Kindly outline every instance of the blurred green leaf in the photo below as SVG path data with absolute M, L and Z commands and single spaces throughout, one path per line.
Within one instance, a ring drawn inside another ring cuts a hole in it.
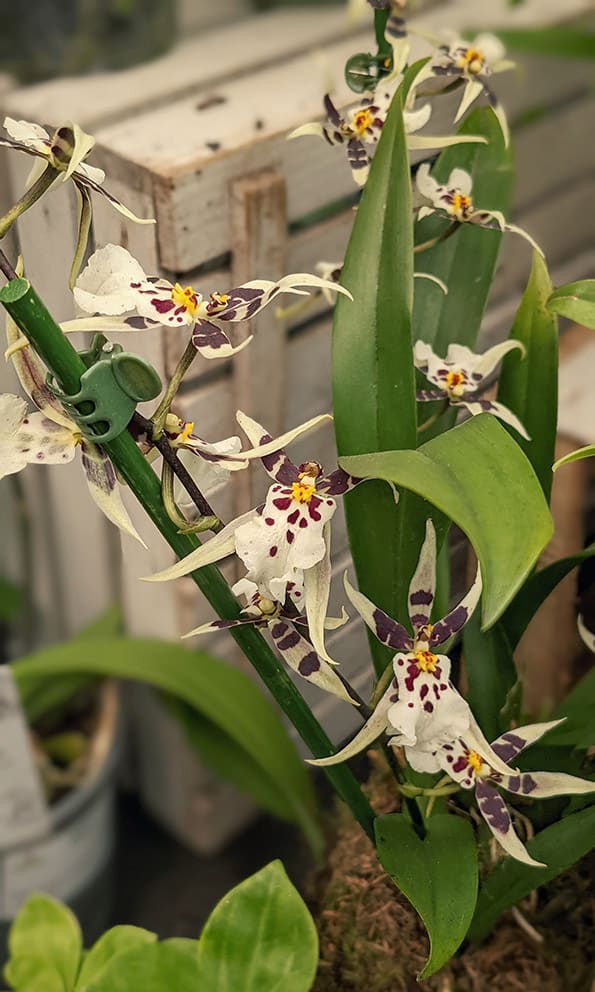
M 577 748 L 589 748 L 595 745 L 595 727 L 593 723 L 593 714 L 595 710 L 595 668 L 592 668 L 574 687 L 554 712 L 551 719 L 558 719 L 565 718 L 565 722 L 548 732 L 547 745 L 564 746 L 571 746 Z
M 482 414 L 423 444 L 417 451 L 392 451 L 341 458 L 340 463 L 345 470 L 357 476 L 386 479 L 429 500 L 467 534 L 481 563 L 484 591 L 482 620 L 485 628 L 495 622 L 523 583 L 552 534 L 552 521 L 535 473 L 522 451 L 493 416 Z
M 511 428 L 509 432 L 517 441 L 529 459 L 541 484 L 546 499 L 549 503 L 552 481 L 552 466 L 554 461 L 557 419 L 558 367 L 558 335 L 557 318 L 545 307 L 551 292 L 551 283 L 546 265 L 540 254 L 534 250 L 531 274 L 509 336 L 525 346 L 525 357 L 521 358 L 518 352 L 510 353 L 504 359 L 499 379 L 497 398 L 517 415 L 532 440 L 527 441 Z
M 595 34 L 582 30 L 578 30 L 562 25 L 552 27 L 508 30 L 496 29 L 494 33 L 498 35 L 506 47 L 514 51 L 524 52 L 530 54 L 551 55 L 576 59 L 595 59 Z
M 576 567 L 584 561 L 595 555 L 595 542 L 582 551 L 558 560 L 543 568 L 529 577 L 526 583 L 520 590 L 503 615 L 502 622 L 510 647 L 514 650 L 532 618 L 542 604 L 561 581 Z
M 157 939 L 156 934 L 138 927 L 126 925 L 120 925 L 110 929 L 101 936 L 86 954 L 80 972 L 75 988 L 75 992 L 87 992 L 90 985 L 101 977 L 104 970 L 108 966 L 113 969 L 112 961 L 131 949 L 154 943 Z
M 86 992 L 167 992 L 197 992 L 201 989 L 198 966 L 195 959 L 183 950 L 169 942 L 163 942 L 135 947 L 112 958 L 95 978 L 88 984 Z
M 315 926 L 304 902 L 288 878 L 280 861 L 274 861 L 231 890 L 218 904 L 207 921 L 199 940 L 197 956 L 201 989 L 220 992 L 309 992 L 315 977 L 318 958 L 318 939 Z
M 261 796 L 269 789 L 276 794 L 274 813 L 278 815 L 284 809 L 284 818 L 299 824 L 312 842 L 318 834 L 315 818 L 315 801 L 306 770 L 275 709 L 249 678 L 239 670 L 201 651 L 191 651 L 179 645 L 156 641 L 113 637 L 87 639 L 83 652 L 79 643 L 73 642 L 45 649 L 12 664 L 12 671 L 26 708 L 30 686 L 37 687 L 40 677 L 52 679 L 66 675 L 103 676 L 134 679 L 168 692 L 187 703 L 214 725 L 216 734 L 228 736 L 231 747 L 243 752 L 267 783 L 262 789 Z M 234 775 L 232 782 L 241 789 L 246 786 L 239 775 Z
M 558 288 L 550 295 L 546 305 L 550 311 L 590 328 L 595 328 L 595 279 L 588 279 L 568 284 Z
M 509 857 L 500 862 L 482 885 L 472 923 L 468 935 L 471 940 L 478 941 L 489 935 L 501 913 L 539 887 L 546 884 L 569 868 L 592 848 L 595 828 L 595 806 L 572 814 L 542 831 L 527 842 L 526 847 L 532 857 L 545 863 L 546 867 L 538 868 L 526 865 Z
M 15 619 L 21 611 L 23 603 L 23 594 L 21 589 L 6 579 L 0 578 L 0 622 L 9 622 Z
M 435 814 L 426 821 L 427 832 L 423 841 L 416 833 L 408 818 L 403 814 L 397 813 L 379 817 L 375 822 L 377 849 L 379 860 L 395 884 L 404 894 L 421 916 L 430 938 L 430 955 L 418 979 L 426 978 L 438 971 L 452 956 L 465 938 L 476 904 L 478 880 L 477 851 L 473 829 L 465 819 L 447 814 Z
M 481 631 L 477 611 L 464 626 L 463 633 L 464 666 L 468 684 L 467 699 L 480 726 L 489 741 L 493 740 L 508 728 L 509 724 L 504 725 L 501 712 L 512 689 L 516 682 L 517 676 L 513 655 L 500 622 L 496 623 L 489 631 Z
M 10 929 L 8 943 L 10 959 L 4 971 L 5 977 L 17 992 L 70 992 L 74 989 L 82 950 L 82 939 L 79 924 L 70 910 L 59 902 L 43 894 L 32 894 L 17 915 Z
M 416 410 L 412 356 L 411 311 L 413 296 L 413 243 L 410 171 L 402 114 L 402 101 L 420 64 L 416 64 L 408 73 L 390 108 L 356 215 L 342 271 L 342 284 L 353 293 L 353 302 L 344 297 L 338 298 L 333 323 L 333 404 L 338 448 L 340 455 L 416 447 Z M 367 483 L 345 498 L 345 505 L 350 543 L 360 587 L 372 600 L 392 615 L 401 614 L 406 603 L 407 589 L 423 537 L 423 521 L 413 518 L 411 499 L 397 509 L 390 488 L 380 483 Z M 382 671 L 391 655 L 374 637 L 369 639 L 377 670 Z

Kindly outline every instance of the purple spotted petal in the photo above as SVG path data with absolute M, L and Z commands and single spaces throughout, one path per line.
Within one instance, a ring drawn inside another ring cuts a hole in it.
M 544 863 L 537 862 L 531 857 L 513 828 L 510 815 L 502 798 L 492 786 L 485 782 L 477 781 L 475 792 L 479 810 L 493 835 L 504 849 L 514 858 L 526 864 L 541 868 Z
M 377 607 L 360 592 L 353 587 L 345 575 L 344 582 L 346 594 L 366 624 L 381 642 L 396 651 L 409 651 L 413 646 L 413 639 L 404 627 Z
M 417 390 L 416 395 L 417 401 L 422 402 L 430 402 L 444 399 L 444 394 L 442 391 L 434 390 Z
M 352 171 L 353 177 L 356 183 L 361 186 L 365 185 L 368 176 L 370 165 L 370 158 L 362 142 L 358 138 L 352 137 L 347 143 L 347 153 L 348 161 Z
M 132 522 L 122 501 L 114 467 L 108 456 L 102 448 L 86 441 L 81 441 L 81 454 L 82 464 L 91 496 L 98 507 L 119 529 L 133 537 L 144 545 Z
M 408 596 L 408 606 L 410 621 L 416 634 L 423 627 L 429 622 L 431 612 L 434 599 L 435 587 L 436 557 L 436 541 L 435 530 L 432 522 L 429 518 L 426 522 L 425 538 L 420 553 L 418 563 L 410 584 Z
M 229 349 L 231 345 L 230 339 L 224 331 L 214 323 L 203 320 L 198 320 L 194 325 L 191 337 L 192 343 L 197 350 L 202 353 L 206 350 L 209 352 L 218 351 L 222 349 Z
M 324 105 L 328 120 L 335 128 L 339 129 L 344 121 L 331 98 L 327 93 L 324 98 Z
M 529 796 L 533 798 L 547 798 L 559 795 L 586 794 L 595 792 L 595 782 L 563 773 L 553 772 L 525 772 L 510 776 L 500 784 L 509 791 L 521 796 Z
M 299 479 L 299 470 L 281 447 L 280 450 L 262 458 L 261 463 L 271 478 L 285 486 L 290 486 Z M 253 447 L 258 447 L 273 441 L 272 437 L 263 426 L 239 410 L 236 415 L 238 422 L 248 437 Z
M 432 647 L 442 643 L 449 639 L 452 635 L 460 630 L 472 614 L 478 603 L 481 595 L 482 586 L 480 569 L 478 565 L 474 582 L 469 591 L 457 606 L 441 620 L 434 624 L 430 639 L 430 643 Z
M 342 469 L 339 468 L 331 473 L 320 478 L 317 482 L 317 490 L 333 496 L 342 495 L 350 491 L 365 480 L 350 475 Z
M 277 649 L 290 668 L 303 678 L 322 689 L 335 695 L 350 703 L 354 702 L 349 695 L 342 682 L 330 666 L 318 656 L 311 644 L 296 631 L 294 627 L 284 620 L 280 619 L 273 622 L 270 627 L 271 635 Z

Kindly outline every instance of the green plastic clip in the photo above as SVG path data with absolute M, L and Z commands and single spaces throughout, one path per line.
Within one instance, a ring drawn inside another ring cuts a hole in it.
M 345 79 L 348 85 L 354 92 L 359 93 L 374 89 L 383 77 L 389 75 L 392 70 L 392 55 L 383 53 L 374 54 L 368 53 L 359 53 L 350 57 L 345 66 Z
M 111 441 L 126 429 L 138 403 L 156 398 L 162 389 L 162 383 L 156 371 L 140 357 L 124 351 L 121 345 L 110 342 L 100 333 L 93 338 L 91 348 L 78 353 L 88 370 L 81 376 L 80 389 L 76 394 L 66 395 L 56 387 L 53 376 L 49 375 L 46 381 L 49 389 L 67 408 L 87 439 L 96 443 Z

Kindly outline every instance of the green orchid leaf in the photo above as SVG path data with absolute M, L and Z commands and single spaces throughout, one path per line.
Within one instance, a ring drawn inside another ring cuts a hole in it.
M 375 822 L 377 852 L 381 863 L 395 884 L 403 893 L 421 916 L 430 938 L 430 955 L 418 979 L 424 979 L 438 971 L 454 954 L 466 936 L 476 905 L 478 882 L 477 849 L 472 827 L 465 819 L 447 814 L 435 814 L 426 821 L 427 833 L 422 841 L 416 833 L 410 821 L 405 815 L 397 813 L 379 817 Z
M 553 470 L 556 471 L 563 466 L 576 461 L 595 456 L 595 445 L 588 445 L 579 449 L 578 449 L 559 459 L 554 463 Z
M 164 992 L 170 990 L 177 992 L 198 992 L 201 988 L 198 966 L 194 957 L 169 942 L 145 944 L 118 954 L 109 961 L 97 976 L 87 986 L 86 992 L 147 992 Z
M 464 662 L 468 685 L 466 696 L 474 715 L 487 739 L 492 741 L 508 728 L 509 724 L 503 725 L 502 711 L 517 679 L 517 674 L 512 652 L 508 643 L 501 623 L 497 623 L 488 631 L 481 631 L 478 616 L 476 612 L 465 625 L 463 632 L 463 642 Z
M 413 239 L 410 171 L 401 106 L 410 83 L 419 70 L 417 63 L 408 73 L 391 106 L 356 215 L 342 271 L 342 284 L 353 293 L 353 302 L 344 297 L 336 301 L 333 329 L 333 402 L 338 451 L 344 455 L 416 447 L 416 409 L 412 357 L 411 310 L 413 299 Z M 423 513 L 415 509 L 416 501 L 407 497 L 398 508 L 388 486 L 370 481 L 346 497 L 344 501 L 353 560 L 361 590 L 391 615 L 403 615 L 409 580 L 414 570 L 424 533 Z M 372 636 L 369 641 L 377 670 L 382 671 L 390 659 L 390 652 Z
M 388 480 L 427 499 L 461 528 L 469 538 L 481 564 L 484 588 L 482 625 L 487 628 L 497 620 L 523 583 L 552 534 L 552 520 L 537 478 L 525 455 L 493 416 L 482 414 L 423 444 L 417 451 L 394 451 L 340 458 L 341 467 L 354 475 Z
M 98 980 L 108 965 L 112 969 L 112 963 L 114 959 L 134 948 L 154 943 L 157 939 L 156 934 L 138 927 L 126 925 L 120 925 L 112 928 L 103 934 L 86 954 L 80 972 L 75 988 L 75 992 L 87 992 L 92 983 Z
M 565 285 L 555 290 L 549 297 L 547 304 L 549 310 L 584 326 L 595 329 L 595 279 L 587 279 Z
M 546 884 L 570 867 L 592 849 L 595 826 L 595 806 L 569 815 L 540 832 L 525 844 L 532 857 L 544 863 L 547 867 L 539 868 L 526 865 L 511 858 L 503 859 L 482 885 L 468 937 L 477 942 L 490 934 L 500 914 L 539 887 Z
M 280 861 L 273 861 L 260 871 L 235 887 L 217 905 L 205 925 L 198 944 L 197 957 L 201 989 L 211 989 L 220 992 L 306 992 L 311 989 L 318 963 L 318 939 L 315 926 L 304 902 L 288 878 Z
M 595 728 L 593 724 L 593 713 L 595 709 L 595 668 L 592 668 L 574 687 L 554 712 L 552 719 L 565 719 L 563 723 L 548 732 L 547 741 L 548 746 L 571 746 L 575 748 L 589 748 L 595 745 Z
M 483 230 L 471 224 L 462 226 L 452 237 L 415 256 L 415 271 L 432 274 L 443 280 L 450 290 L 446 296 L 427 280 L 416 279 L 413 315 L 414 339 L 428 342 L 438 354 L 443 355 L 452 341 L 474 347 L 492 283 L 502 236 L 499 232 Z M 462 168 L 472 176 L 472 197 L 476 206 L 507 213 L 512 199 L 513 171 L 510 149 L 505 148 L 500 125 L 491 108 L 479 108 L 469 113 L 457 133 L 486 136 L 488 144 L 465 144 L 447 148 L 440 155 L 431 173 L 437 181 L 446 183 L 453 168 Z M 445 221 L 430 216 L 415 225 L 415 240 L 419 245 L 442 233 L 446 225 Z M 427 415 L 428 404 L 423 404 L 422 419 Z
M 546 265 L 540 254 L 534 250 L 530 278 L 510 333 L 510 338 L 522 342 L 526 354 L 522 359 L 518 352 L 510 353 L 504 358 L 498 386 L 498 401 L 509 407 L 518 417 L 532 440 L 527 441 L 511 428 L 509 430 L 529 459 L 541 484 L 546 499 L 549 503 L 552 481 L 552 465 L 554 461 L 557 419 L 558 365 L 558 330 L 556 317 L 546 306 L 551 290 L 551 283 Z
M 5 969 L 5 977 L 17 992 L 40 992 L 47 988 L 48 992 L 70 992 L 74 991 L 82 950 L 82 939 L 79 924 L 70 910 L 59 902 L 43 894 L 32 894 L 17 915 L 10 929 L 8 943 L 10 959 Z
M 517 646 L 530 621 L 542 604 L 556 587 L 574 568 L 595 555 L 595 542 L 582 551 L 554 562 L 530 576 L 526 583 L 520 590 L 503 615 L 502 622 L 506 635 L 507 640 L 513 651 Z
M 22 608 L 24 599 L 22 590 L 11 582 L 7 581 L 6 579 L 0 578 L 0 622 L 9 622 L 17 618 Z
M 276 711 L 253 682 L 241 671 L 201 651 L 191 651 L 179 645 L 156 641 L 114 637 L 87 639 L 82 650 L 80 643 L 72 642 L 45 649 L 12 664 L 12 669 L 21 696 L 26 702 L 29 687 L 43 677 L 50 680 L 67 675 L 106 676 L 138 680 L 175 696 L 191 706 L 216 728 L 214 732 L 229 737 L 229 746 L 244 752 L 251 764 L 255 775 L 258 770 L 266 784 L 260 792 L 261 798 L 269 788 L 276 796 L 273 812 L 279 816 L 282 809 L 286 820 L 299 824 L 311 840 L 318 835 L 315 816 L 315 801 L 306 770 Z M 240 790 L 246 784 L 235 774 L 232 781 Z
M 498 28 L 496 32 L 506 47 L 511 50 L 525 52 L 531 54 L 550 55 L 575 59 L 595 59 L 595 34 L 560 25 L 554 27 L 505 30 Z

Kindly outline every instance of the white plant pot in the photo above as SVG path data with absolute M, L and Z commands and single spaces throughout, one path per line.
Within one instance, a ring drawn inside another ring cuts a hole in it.
M 4 945 L 10 922 L 31 892 L 42 891 L 69 904 L 77 914 L 88 940 L 98 936 L 109 919 L 112 885 L 109 869 L 115 840 L 114 820 L 116 785 L 115 771 L 120 748 L 120 714 L 119 691 L 116 682 L 107 682 L 102 685 L 99 721 L 92 743 L 88 772 L 84 782 L 55 803 L 50 809 L 50 831 L 32 841 L 0 850 L 0 939 Z

